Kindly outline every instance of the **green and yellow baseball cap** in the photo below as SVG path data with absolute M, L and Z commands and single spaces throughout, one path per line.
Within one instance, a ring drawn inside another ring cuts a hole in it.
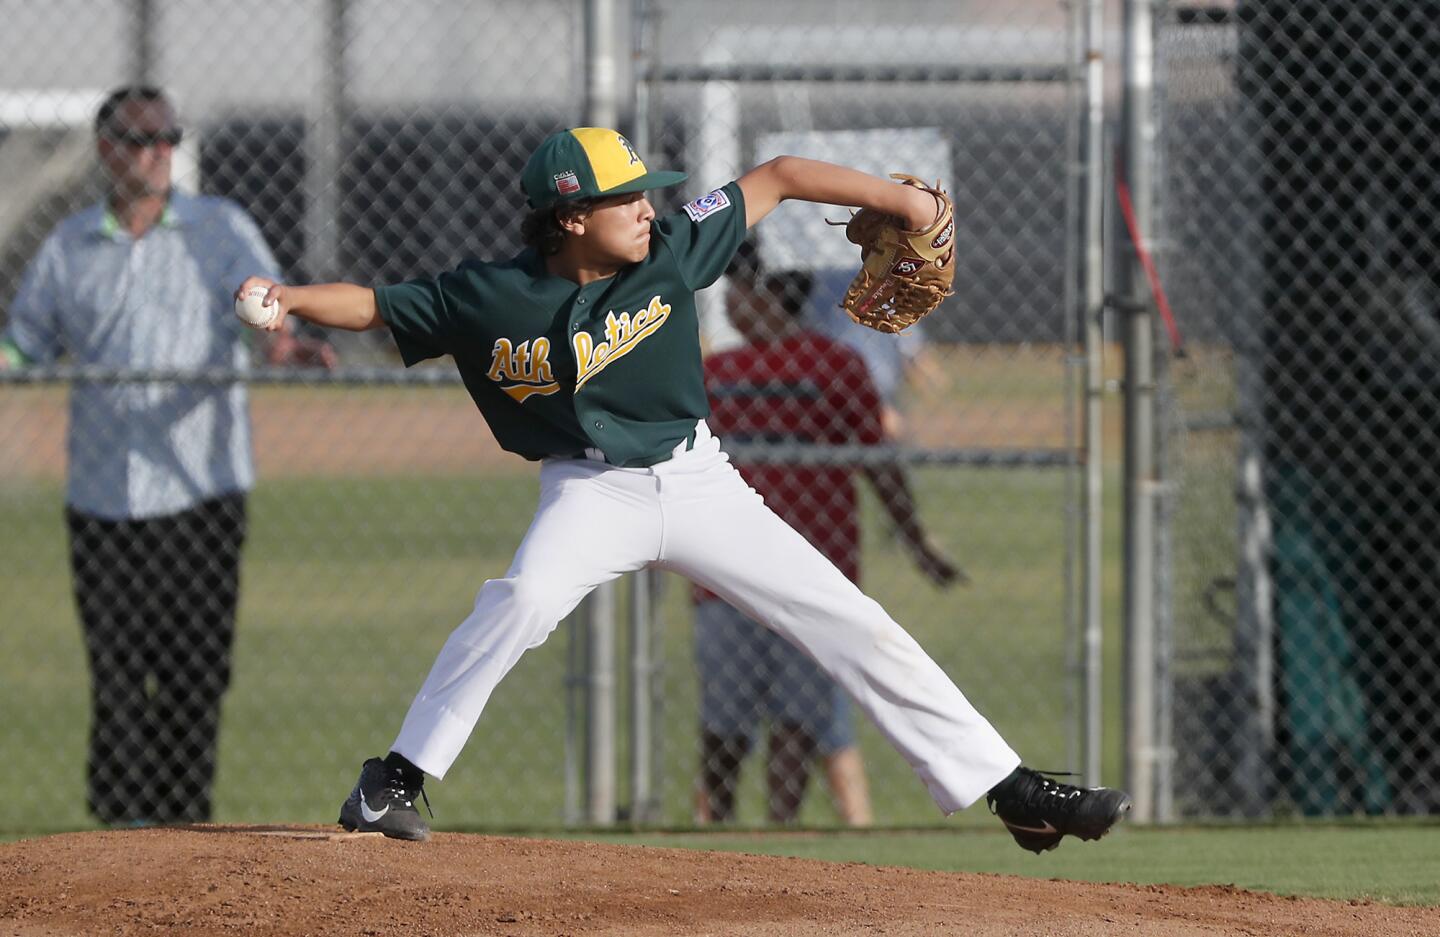
M 564 130 L 551 135 L 532 154 L 522 172 L 522 188 L 532 208 L 545 208 L 564 201 L 639 192 L 678 184 L 688 177 L 679 171 L 648 171 L 633 145 L 617 131 L 607 128 L 585 127 Z

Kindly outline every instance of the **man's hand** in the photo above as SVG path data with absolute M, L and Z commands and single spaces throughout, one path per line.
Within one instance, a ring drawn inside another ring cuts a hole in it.
M 948 586 L 953 584 L 968 585 L 970 580 L 966 572 L 926 536 L 918 542 L 909 544 L 918 569 L 932 582 L 940 586 Z
M 261 276 L 246 276 L 245 281 L 236 288 L 234 298 L 238 299 L 254 288 L 266 289 L 265 303 L 274 302 L 279 305 L 279 311 L 264 329 L 270 333 L 265 345 L 265 363 L 277 367 L 322 367 L 329 371 L 336 367 L 336 352 L 330 343 L 313 338 L 303 338 L 295 333 L 295 327 L 288 320 L 289 304 L 288 287 Z
M 297 337 L 289 329 L 273 334 L 266 349 L 266 362 L 273 366 L 312 367 L 321 367 L 327 370 L 332 370 L 336 367 L 338 359 L 333 347 L 327 342 L 311 338 Z
M 898 464 L 882 464 L 861 469 L 872 484 L 885 510 L 895 524 L 899 537 L 919 569 L 930 581 L 942 587 L 958 583 L 969 584 L 969 577 L 927 534 L 920 522 L 908 477 Z
M 235 291 L 237 300 L 253 288 L 266 289 L 265 304 L 276 303 L 279 308 L 277 315 L 262 330 L 270 333 L 264 351 L 266 363 L 272 366 L 318 367 L 333 371 L 337 363 L 337 356 L 332 346 L 326 341 L 296 336 L 292 324 L 287 317 L 291 306 L 288 287 L 263 277 L 253 276 L 245 279 Z

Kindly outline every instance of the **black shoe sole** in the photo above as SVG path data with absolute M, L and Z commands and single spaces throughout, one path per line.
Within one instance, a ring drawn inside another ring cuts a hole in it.
M 1127 816 L 1131 809 L 1132 803 L 1129 795 L 1124 795 L 1116 804 L 1103 828 L 1092 835 L 1078 832 L 1060 833 L 1038 833 L 1034 831 L 1014 828 L 1007 823 L 1006 827 L 1019 846 L 1038 855 L 1044 852 L 1056 849 L 1065 835 L 1071 835 L 1083 841 L 1097 841 L 1106 835 Z
M 429 829 L 423 825 L 418 829 L 411 829 L 388 827 L 381 825 L 372 825 L 361 822 L 356 822 L 347 816 L 343 806 L 338 822 L 347 832 L 380 833 L 389 838 L 401 840 L 422 842 L 428 840 L 430 833 Z
M 1037 855 L 1056 849 L 1065 834 L 1039 834 L 1028 831 L 1017 830 L 1007 825 L 1007 829 L 1020 847 Z

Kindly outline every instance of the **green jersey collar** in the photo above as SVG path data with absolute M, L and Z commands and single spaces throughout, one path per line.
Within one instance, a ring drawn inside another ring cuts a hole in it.
M 184 225 L 188 219 L 188 197 L 172 191 L 163 210 L 157 226 L 165 228 L 178 228 Z M 104 238 L 115 240 L 128 235 L 120 224 L 107 198 L 101 204 L 101 216 L 97 233 Z

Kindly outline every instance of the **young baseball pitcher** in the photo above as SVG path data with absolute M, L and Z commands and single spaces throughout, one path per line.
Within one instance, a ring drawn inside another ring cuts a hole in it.
M 442 779 L 460 752 L 496 685 L 527 649 L 538 646 L 591 590 L 630 571 L 652 566 L 684 575 L 802 648 L 847 691 L 910 764 L 947 815 L 985 797 L 1022 847 L 1038 852 L 1055 847 L 1064 835 L 1098 839 L 1128 812 L 1130 800 L 1121 790 L 1069 786 L 1020 765 L 1020 759 L 913 638 L 800 535 L 783 523 L 745 483 L 708 429 L 695 293 L 718 280 L 749 229 L 787 198 L 866 209 L 856 219 L 894 218 L 887 228 L 917 243 L 921 255 L 879 262 L 867 246 L 866 268 L 879 271 L 858 291 L 865 316 L 887 316 L 918 279 L 907 279 L 898 293 L 885 282 L 949 263 L 953 230 L 949 203 L 940 192 L 794 156 L 775 159 L 659 218 L 644 193 L 684 181 L 684 173 L 648 170 L 631 144 L 613 129 L 577 127 L 551 135 L 531 154 L 520 180 L 533 210 L 522 230 L 528 248 L 507 261 L 465 263 L 436 277 L 373 288 L 343 283 L 294 286 L 252 276 L 235 291 L 268 287 L 266 302 L 280 309 L 264 328 L 279 329 L 290 314 L 323 326 L 359 330 L 388 327 L 406 365 L 449 354 L 501 447 L 541 464 L 539 506 L 505 576 L 485 583 L 469 616 L 451 633 L 414 701 L 386 758 L 369 758 L 339 815 L 343 827 L 417 841 L 430 833 L 416 806 L 426 774 Z

